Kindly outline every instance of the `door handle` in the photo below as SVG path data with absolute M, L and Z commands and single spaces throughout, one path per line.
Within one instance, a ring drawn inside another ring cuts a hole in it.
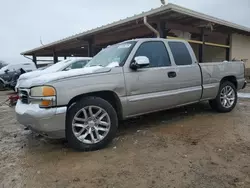
M 176 77 L 176 72 L 172 71 L 170 72 L 168 72 L 168 76 L 169 78 L 173 78 Z

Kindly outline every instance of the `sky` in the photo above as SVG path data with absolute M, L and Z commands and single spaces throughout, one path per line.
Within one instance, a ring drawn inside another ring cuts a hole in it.
M 45 44 L 61 39 L 74 34 L 119 20 L 160 6 L 161 4 L 160 0 L 75 0 L 18 0 L 0 0 L 0 60 L 3 60 L 9 63 L 16 63 L 29 61 L 19 54 L 22 52 L 40 46 L 40 38 L 44 44 Z M 177 4 L 187 8 L 220 18 L 242 25 L 246 26 L 250 28 L 250 0 L 242 0 L 238 1 L 234 0 L 169 0 L 168 2 Z

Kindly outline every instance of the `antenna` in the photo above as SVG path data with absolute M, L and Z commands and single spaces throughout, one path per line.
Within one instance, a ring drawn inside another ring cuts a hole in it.
M 41 37 L 41 35 L 40 38 L 40 42 L 43 47 L 44 45 L 42 41 Z

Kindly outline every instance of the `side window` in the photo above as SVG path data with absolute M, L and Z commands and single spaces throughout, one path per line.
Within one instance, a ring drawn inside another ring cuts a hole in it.
M 81 61 L 77 61 L 73 63 L 64 70 L 78 69 L 82 68 L 86 65 L 89 60 L 83 60 Z
M 192 63 L 192 59 L 188 50 L 185 44 L 186 43 L 180 42 L 168 42 L 169 45 L 173 55 L 176 65 L 191 65 Z
M 141 44 L 136 53 L 135 56 L 145 56 L 149 58 L 150 63 L 149 67 L 160 67 L 171 66 L 171 62 L 166 48 L 164 43 L 160 41 L 153 41 L 151 42 L 145 42 Z

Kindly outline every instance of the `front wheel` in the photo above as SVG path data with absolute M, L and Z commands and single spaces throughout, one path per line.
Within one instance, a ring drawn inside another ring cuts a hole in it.
M 98 97 L 88 97 L 78 101 L 69 109 L 66 122 L 66 137 L 68 141 L 70 146 L 75 149 L 85 151 L 95 150 L 103 148 L 110 142 L 111 142 L 115 135 L 117 130 L 118 124 L 118 120 L 116 112 L 110 103 L 103 99 Z
M 220 86 L 219 91 L 215 99 L 209 101 L 211 108 L 219 112 L 226 113 L 224 112 L 229 112 L 233 110 L 237 102 L 237 92 L 236 88 L 234 84 L 228 81 L 224 81 Z

